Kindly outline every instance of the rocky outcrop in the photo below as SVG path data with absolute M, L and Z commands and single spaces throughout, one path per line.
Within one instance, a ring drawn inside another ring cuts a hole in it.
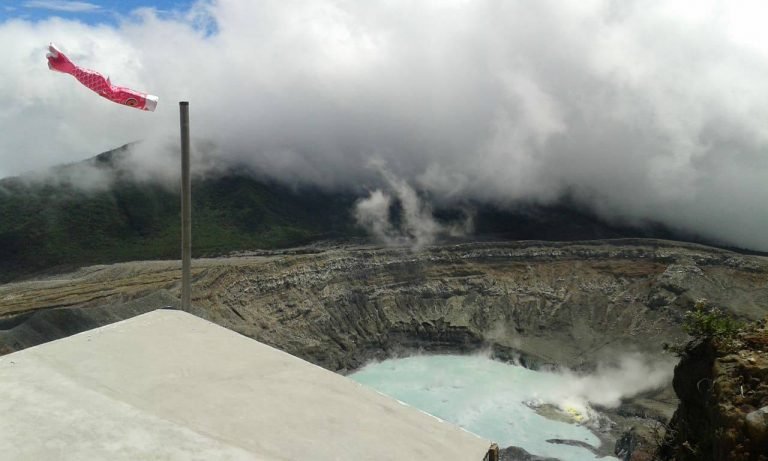
M 500 450 L 500 455 L 499 460 L 502 461 L 562 461 L 555 458 L 536 456 L 521 448 L 512 446 Z
M 735 341 L 721 342 L 717 338 L 695 341 L 686 347 L 681 360 L 675 371 L 674 388 L 680 399 L 680 404 L 669 425 L 665 442 L 659 453 L 660 459 L 679 461 L 699 460 L 708 461 L 768 461 L 768 331 L 763 323 L 745 330 Z
M 615 443 L 614 454 L 622 461 L 631 461 L 633 456 L 638 450 L 640 444 L 642 443 L 639 439 L 634 427 L 633 427 L 621 435 Z

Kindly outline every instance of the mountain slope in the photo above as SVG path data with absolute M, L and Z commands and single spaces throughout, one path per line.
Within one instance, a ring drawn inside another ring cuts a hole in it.
M 0 179 L 0 283 L 46 272 L 57 272 L 86 265 L 134 260 L 179 258 L 180 203 L 177 185 L 136 179 L 128 164 L 132 148 L 127 145 L 77 164 L 61 166 L 43 175 Z M 355 224 L 352 210 L 362 195 L 349 192 L 334 192 L 311 187 L 292 188 L 275 182 L 266 181 L 247 171 L 229 171 L 193 180 L 193 257 L 220 255 L 239 250 L 270 249 L 299 245 L 319 240 L 342 240 L 365 237 L 365 232 Z M 463 240 L 537 240 L 570 241 L 615 238 L 655 238 L 713 243 L 679 234 L 656 224 L 640 227 L 610 223 L 572 201 L 565 200 L 549 205 L 521 203 L 510 209 L 481 203 L 463 203 L 462 210 L 472 209 L 475 232 Z M 456 220 L 465 216 L 461 210 L 435 209 L 435 218 L 440 221 Z M 83 182 L 99 183 L 98 187 L 84 187 Z M 396 217 L 399 208 L 395 203 L 391 214 Z
M 0 282 L 40 271 L 60 270 L 87 264 L 143 259 L 176 258 L 179 253 L 180 203 L 177 191 L 156 183 L 136 181 L 115 168 L 115 157 L 123 155 L 124 151 L 113 151 L 89 160 L 91 165 L 112 175 L 112 186 L 99 190 L 84 190 L 69 183 L 50 179 L 36 180 L 9 178 L 0 181 Z M 241 173 L 196 180 L 193 184 L 193 244 L 195 257 L 249 248 L 272 248 L 296 245 L 314 240 L 357 235 L 349 213 L 355 198 L 348 194 L 331 194 L 315 189 L 292 189 L 278 184 L 258 181 Z

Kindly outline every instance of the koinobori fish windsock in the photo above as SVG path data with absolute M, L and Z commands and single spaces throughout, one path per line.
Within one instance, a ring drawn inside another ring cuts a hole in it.
M 88 88 L 105 98 L 117 103 L 143 110 L 150 111 L 154 111 L 158 101 L 157 97 L 127 88 L 112 85 L 109 79 L 97 72 L 77 66 L 66 56 L 52 44 L 50 44 L 47 56 L 48 66 L 52 70 L 72 75 L 81 83 Z

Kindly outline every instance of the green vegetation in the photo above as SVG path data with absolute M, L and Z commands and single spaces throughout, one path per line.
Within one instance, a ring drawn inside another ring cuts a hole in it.
M 110 189 L 89 192 L 64 184 L 48 182 L 26 182 L 14 177 L 0 181 L 0 281 L 6 281 L 33 273 L 72 268 L 80 265 L 133 260 L 179 258 L 180 201 L 178 192 L 157 184 L 117 178 Z M 356 236 L 361 234 L 355 227 L 350 214 L 355 198 L 350 195 L 326 193 L 320 190 L 293 189 L 256 180 L 249 176 L 233 174 L 216 178 L 208 178 L 193 182 L 193 253 L 195 257 L 218 255 L 240 250 L 277 248 L 304 244 L 314 240 Z
M 705 300 L 700 300 L 695 305 L 694 309 L 686 312 L 684 319 L 683 326 L 684 331 L 694 338 L 699 339 L 704 339 L 726 341 L 732 340 L 746 325 L 742 322 L 738 321 L 726 314 L 720 309 L 714 306 L 709 305 Z
M 712 343 L 722 351 L 730 351 L 736 349 L 739 345 L 739 335 L 752 325 L 737 320 L 719 308 L 712 305 L 706 300 L 698 300 L 695 304 L 693 309 L 685 312 L 682 326 L 684 331 L 692 337 L 692 341 L 675 344 L 663 344 L 664 349 L 681 357 L 694 344 L 704 341 Z

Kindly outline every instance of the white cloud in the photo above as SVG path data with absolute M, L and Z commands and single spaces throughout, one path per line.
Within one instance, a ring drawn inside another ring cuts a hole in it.
M 367 167 L 372 156 L 378 156 L 393 175 L 438 200 L 482 199 L 505 204 L 520 199 L 547 201 L 567 192 L 596 207 L 604 216 L 639 220 L 651 218 L 736 245 L 768 250 L 768 154 L 768 87 L 768 43 L 752 20 L 761 11 L 753 1 L 675 2 L 676 10 L 667 2 L 477 0 L 448 2 L 400 0 L 358 2 L 322 0 L 223 0 L 197 3 L 190 12 L 158 16 L 147 9 L 114 27 L 53 19 L 41 22 L 9 21 L 0 24 L 0 43 L 14 43 L 0 51 L 4 65 L 0 70 L 0 176 L 85 157 L 139 139 L 149 139 L 139 156 L 150 168 L 173 163 L 155 160 L 169 153 L 146 146 L 174 145 L 178 136 L 177 100 L 191 100 L 192 134 L 216 147 L 207 156 L 221 164 L 245 163 L 264 174 L 290 181 L 392 192 L 378 174 Z M 46 42 L 57 42 L 76 62 L 111 75 L 113 82 L 160 95 L 157 113 L 143 113 L 99 99 L 68 76 L 49 72 L 44 61 Z
M 101 6 L 91 3 L 78 1 L 56 0 L 30 0 L 24 2 L 23 6 L 28 8 L 43 9 L 65 12 L 93 12 L 101 9 Z

